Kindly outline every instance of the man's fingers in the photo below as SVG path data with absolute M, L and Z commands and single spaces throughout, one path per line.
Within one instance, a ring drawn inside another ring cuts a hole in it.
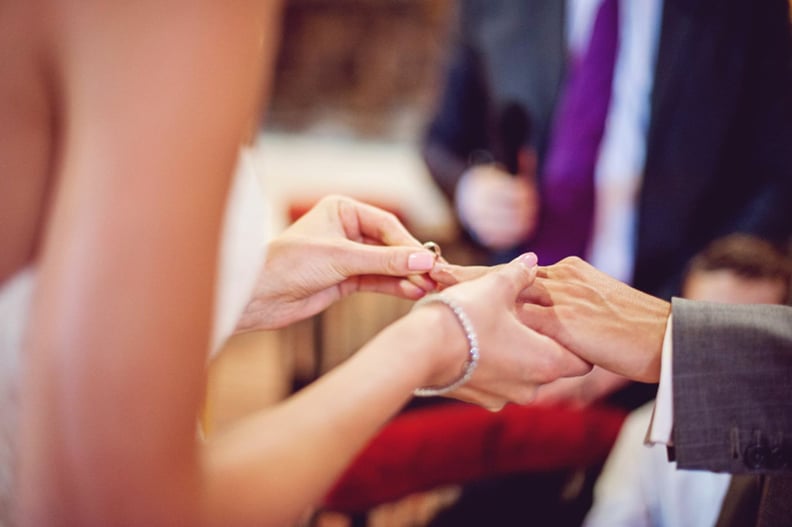
M 446 287 L 459 283 L 475 279 L 485 275 L 492 271 L 494 268 L 483 266 L 460 266 L 448 264 L 437 264 L 432 269 L 429 274 L 432 279 L 439 284 Z
M 553 315 L 553 311 L 547 307 L 532 303 L 525 303 L 520 305 L 517 311 L 517 316 L 519 321 L 526 326 L 538 332 L 552 337 L 554 333 L 553 328 L 555 327 L 554 320 L 557 321 Z
M 542 277 L 543 271 L 543 267 L 537 267 L 537 276 L 533 283 L 527 288 L 522 291 L 518 299 L 522 302 L 540 305 L 541 306 L 551 306 L 553 302 L 551 293 L 547 286 L 546 278 Z

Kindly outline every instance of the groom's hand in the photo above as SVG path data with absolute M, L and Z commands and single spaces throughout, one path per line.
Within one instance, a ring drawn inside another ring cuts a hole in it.
M 661 347 L 670 310 L 670 303 L 639 291 L 601 272 L 579 258 L 569 257 L 554 265 L 540 268 L 535 283 L 523 292 L 521 299 L 527 301 L 520 308 L 520 318 L 524 324 L 552 338 L 587 361 L 634 380 L 645 382 L 657 382 L 659 378 Z

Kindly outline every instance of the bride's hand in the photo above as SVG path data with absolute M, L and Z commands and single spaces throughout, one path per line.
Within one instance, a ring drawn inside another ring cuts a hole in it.
M 435 263 L 435 254 L 422 246 L 391 213 L 346 197 L 328 195 L 269 244 L 266 259 L 254 289 L 253 295 L 238 324 L 237 331 L 278 328 L 318 313 L 339 299 L 356 291 L 369 291 L 385 293 L 415 300 L 436 287 L 426 274 Z
M 441 293 L 461 307 L 468 316 L 478 337 L 480 352 L 478 367 L 466 384 L 448 395 L 455 398 L 475 403 L 490 409 L 499 409 L 509 401 L 524 404 L 532 401 L 539 386 L 562 377 L 582 375 L 590 371 L 591 366 L 554 340 L 527 327 L 519 318 L 522 292 L 532 284 L 536 275 L 536 256 L 529 253 L 510 263 L 492 268 L 473 268 L 453 267 L 460 282 L 449 287 Z M 461 350 L 467 346 L 461 327 L 448 307 L 439 303 L 429 303 L 412 312 L 410 316 L 421 316 L 422 311 L 432 309 L 444 311 L 443 326 L 435 326 L 428 331 L 439 331 L 451 337 L 441 339 L 443 347 L 454 353 L 452 362 L 445 358 L 445 367 L 430 380 L 430 385 L 442 386 L 454 381 L 464 360 Z

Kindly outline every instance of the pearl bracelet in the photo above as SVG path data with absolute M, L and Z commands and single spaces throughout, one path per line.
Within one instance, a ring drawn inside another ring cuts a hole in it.
M 468 358 L 465 364 L 464 369 L 460 377 L 448 385 L 438 387 L 434 386 L 417 388 L 413 392 L 415 396 L 424 397 L 443 395 L 453 391 L 464 385 L 472 376 L 478 364 L 480 355 L 477 335 L 469 318 L 462 308 L 454 301 L 442 294 L 438 293 L 425 296 L 414 304 L 413 309 L 431 303 L 438 302 L 444 304 L 450 308 L 464 331 L 466 337 L 469 345 Z

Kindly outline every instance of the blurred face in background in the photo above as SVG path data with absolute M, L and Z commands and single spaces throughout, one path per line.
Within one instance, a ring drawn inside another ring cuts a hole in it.
M 688 299 L 715 302 L 741 304 L 785 304 L 788 294 L 786 285 L 782 280 L 773 278 L 750 278 L 739 275 L 733 271 L 726 269 L 708 271 L 702 270 L 694 271 L 690 274 L 685 282 L 682 295 Z

